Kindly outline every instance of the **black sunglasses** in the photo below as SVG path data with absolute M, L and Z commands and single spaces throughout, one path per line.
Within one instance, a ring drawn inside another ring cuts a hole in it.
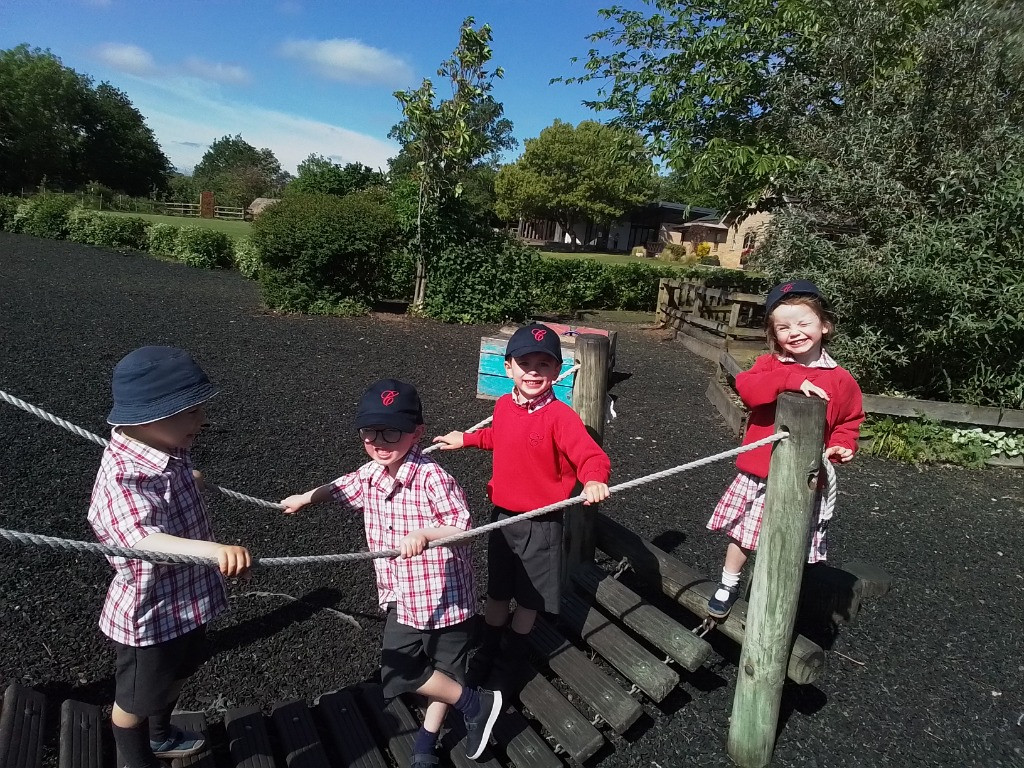
M 381 439 L 384 443 L 393 444 L 399 442 L 405 433 L 401 430 L 393 428 L 378 429 L 368 428 L 362 428 L 358 430 L 360 438 L 365 442 L 375 442 Z

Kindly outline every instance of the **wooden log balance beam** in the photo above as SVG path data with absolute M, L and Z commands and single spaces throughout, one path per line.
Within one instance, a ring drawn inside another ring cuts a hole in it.
M 770 763 L 775 744 L 788 654 L 796 618 L 802 578 L 816 510 L 816 487 L 822 459 L 822 438 L 825 428 L 825 400 L 785 391 L 776 402 L 775 431 L 787 431 L 790 437 L 774 445 L 771 458 L 764 509 L 746 624 L 747 637 L 743 644 L 728 738 L 728 754 L 741 768 L 762 768 Z
M 702 619 L 707 616 L 707 603 L 715 589 L 715 584 L 659 548 L 599 512 L 596 516 L 598 547 L 610 556 L 617 559 L 627 558 L 635 571 L 659 587 L 664 594 Z M 793 640 L 787 668 L 787 677 L 799 684 L 813 683 L 819 678 L 824 666 L 824 652 L 821 647 L 798 634 Z M 746 602 L 738 600 L 727 618 L 717 624 L 717 629 L 734 641 L 743 644 L 745 637 Z

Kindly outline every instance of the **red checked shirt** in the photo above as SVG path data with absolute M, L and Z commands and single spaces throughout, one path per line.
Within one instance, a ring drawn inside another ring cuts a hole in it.
M 448 473 L 414 446 L 393 479 L 383 466 L 370 462 L 332 482 L 332 498 L 363 512 L 367 545 L 371 551 L 395 549 L 406 535 L 419 529 L 452 526 L 466 531 L 473 526 L 463 490 Z M 469 548 L 465 547 L 427 549 L 420 556 L 407 559 L 374 559 L 380 606 L 383 610 L 391 601 L 397 603 L 397 621 L 418 629 L 438 629 L 465 621 L 475 613 L 475 593 Z
M 92 493 L 88 519 L 100 543 L 131 548 L 150 534 L 159 533 L 199 540 L 213 540 L 208 515 L 193 475 L 191 460 L 187 450 L 167 454 L 123 435 L 114 429 L 109 446 L 105 449 Z M 117 557 L 109 557 L 116 574 L 109 587 L 99 623 L 102 632 L 116 642 L 131 646 L 146 646 L 168 641 L 211 621 L 228 608 L 226 588 L 217 567 L 157 564 Z

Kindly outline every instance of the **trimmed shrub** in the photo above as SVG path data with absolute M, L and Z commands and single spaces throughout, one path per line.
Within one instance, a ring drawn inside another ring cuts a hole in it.
M 233 262 L 235 267 L 242 275 L 248 279 L 256 279 L 260 266 L 260 260 L 258 251 L 250 236 L 234 240 L 233 246 Z
M 153 255 L 168 258 L 174 258 L 179 227 L 174 225 L 162 223 L 151 224 L 148 233 L 148 242 L 146 250 Z
M 189 266 L 210 269 L 231 267 L 233 252 L 231 239 L 227 234 L 210 229 L 194 226 L 181 227 L 175 241 L 174 258 Z
M 446 322 L 475 323 L 523 319 L 530 311 L 536 262 L 538 258 L 533 250 L 500 233 L 481 232 L 479 236 L 466 242 L 449 245 L 431 262 L 424 314 Z
M 141 218 L 106 215 L 76 207 L 69 215 L 69 229 L 68 240 L 102 247 L 122 249 L 146 250 L 148 245 L 148 232 L 149 222 Z
M 14 232 L 14 221 L 21 201 L 16 197 L 0 196 L 0 231 Z
M 19 208 L 15 218 L 17 231 L 38 237 L 60 240 L 66 239 L 69 231 L 69 214 L 76 206 L 76 200 L 72 197 L 60 195 L 40 195 L 23 203 Z
M 333 314 L 353 314 L 366 311 L 381 287 L 381 271 L 399 230 L 397 217 L 387 199 L 376 190 L 364 190 L 341 198 L 329 195 L 296 195 L 287 197 L 264 212 L 253 224 L 252 240 L 260 256 L 259 280 L 264 301 L 272 309 L 295 312 L 329 312 Z

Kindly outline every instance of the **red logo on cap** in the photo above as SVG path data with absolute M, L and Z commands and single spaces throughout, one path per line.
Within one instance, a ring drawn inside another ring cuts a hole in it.
M 392 405 L 395 399 L 399 394 L 399 392 L 395 390 L 388 390 L 381 393 L 381 401 L 384 406 L 388 406 Z
M 536 329 L 532 331 L 534 339 L 539 342 L 543 340 L 547 332 L 547 329 Z
M 793 288 L 794 287 L 792 283 L 787 283 L 781 287 L 781 290 L 784 294 L 790 292 Z

